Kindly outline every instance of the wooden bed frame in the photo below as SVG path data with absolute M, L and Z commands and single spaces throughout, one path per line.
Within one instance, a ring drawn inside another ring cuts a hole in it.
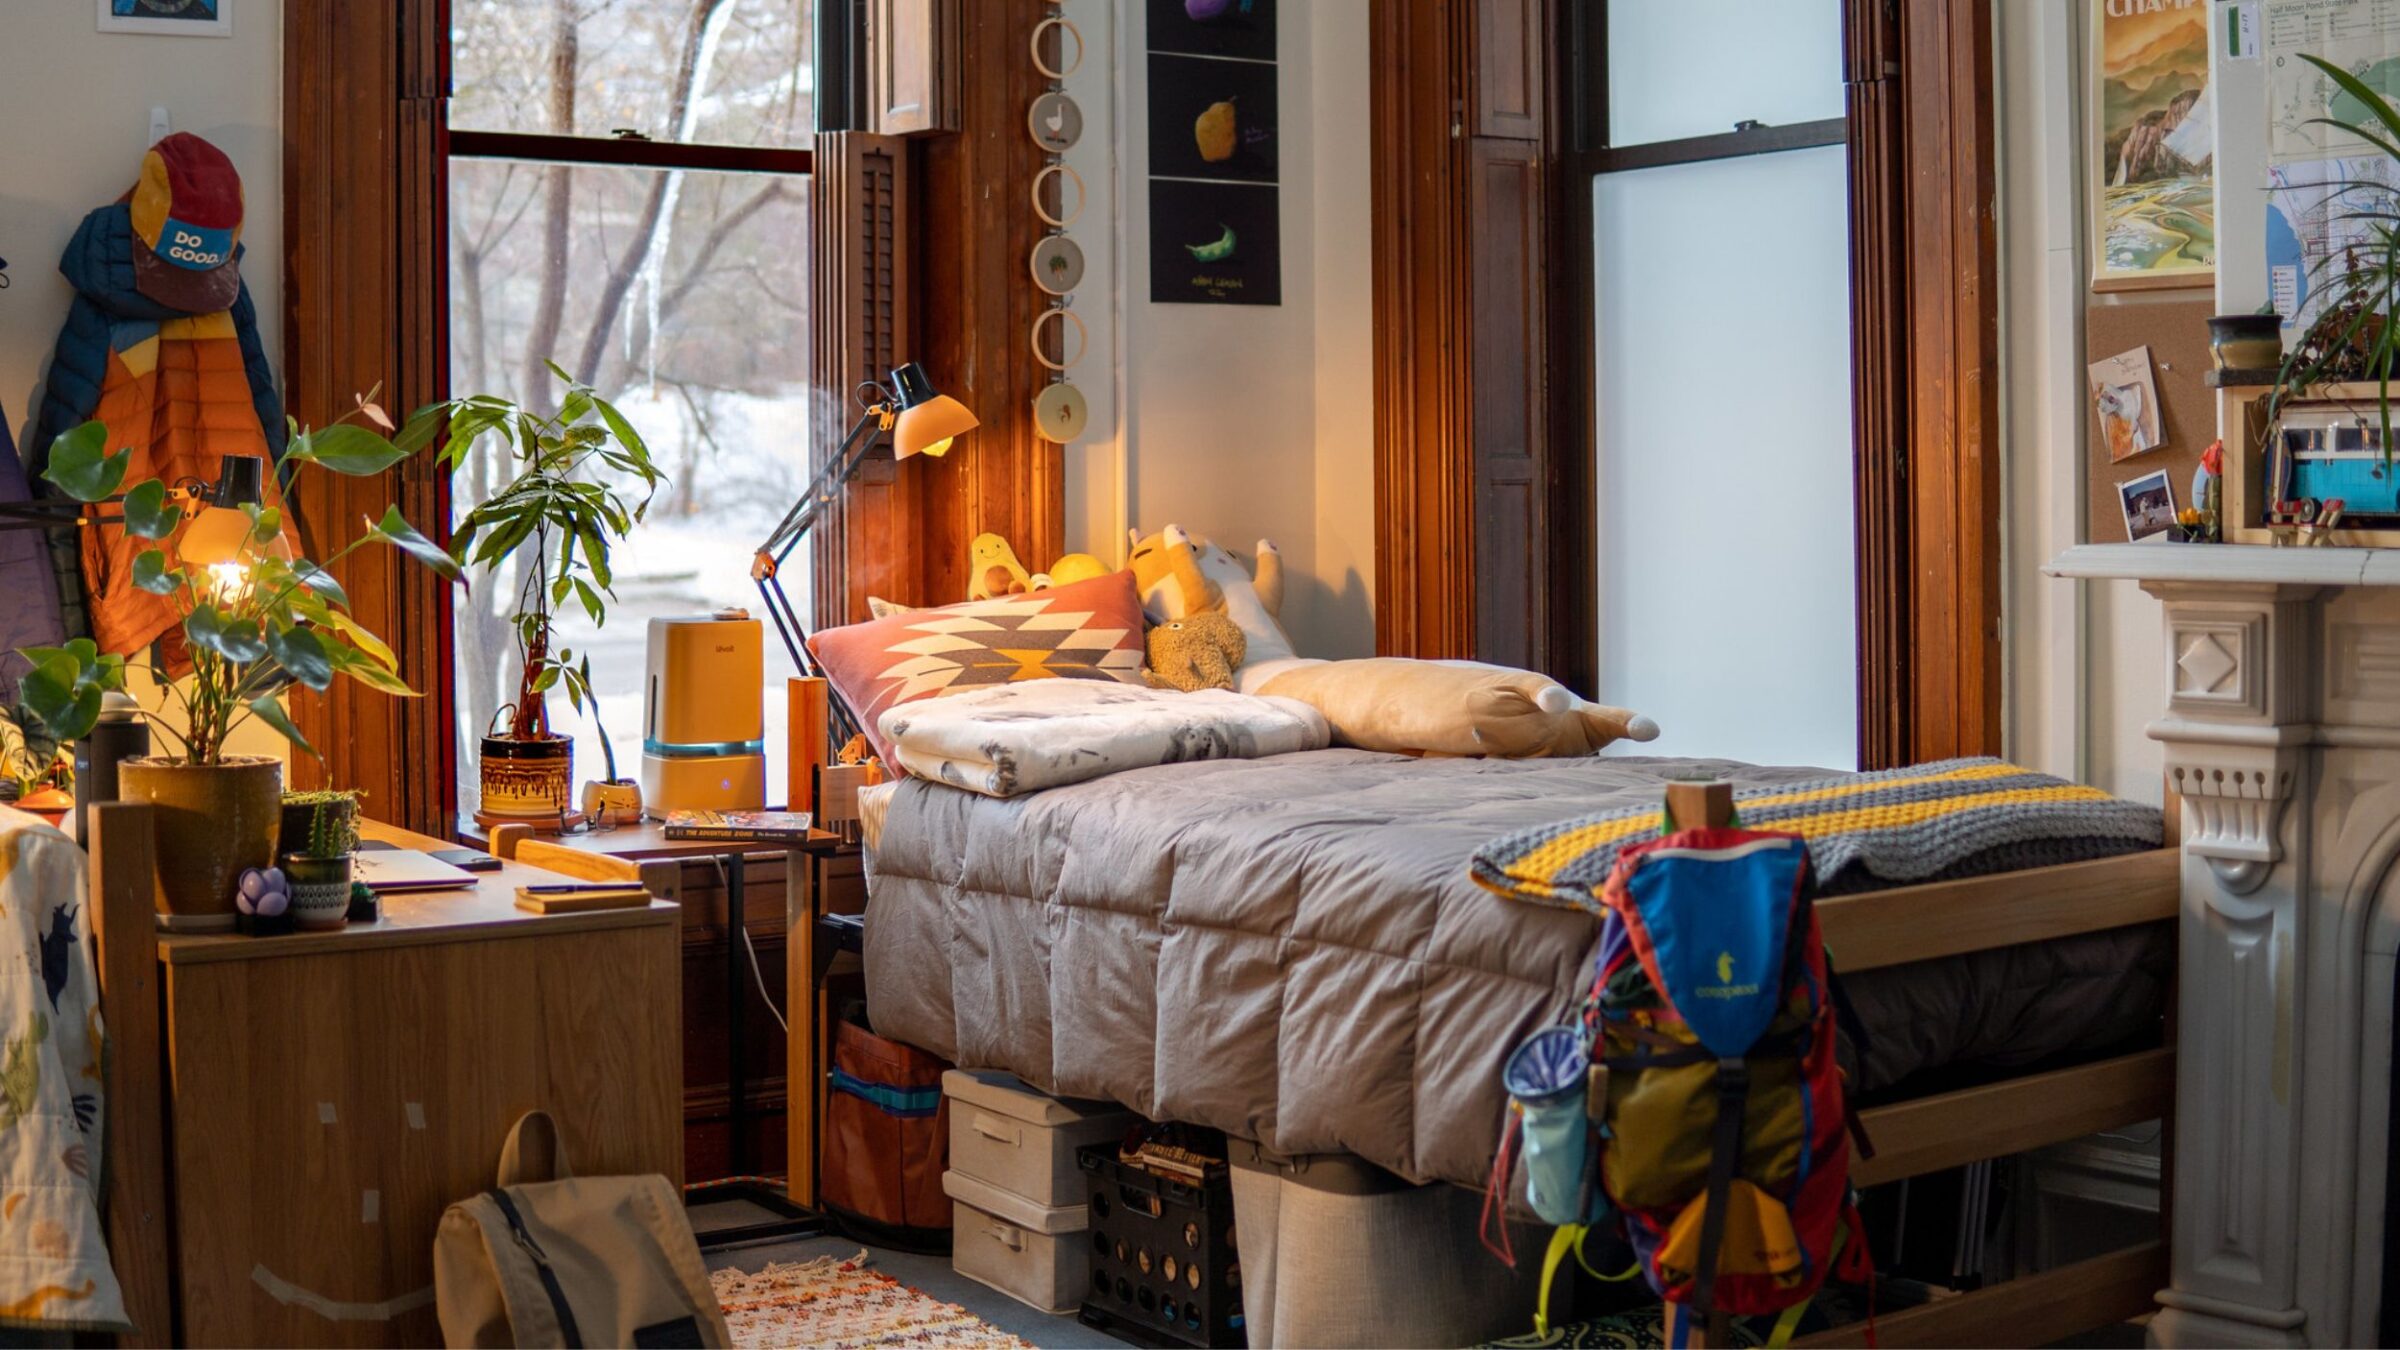
M 167 1119 L 162 1066 L 163 1009 L 156 932 L 153 808 L 143 803 L 108 803 L 92 805 L 87 821 L 88 902 L 108 1045 L 105 1058 L 104 1209 L 106 1240 L 134 1331 L 117 1339 L 127 1346 L 167 1346 L 174 1334 L 169 1227 Z
M 2164 848 L 2115 858 L 1822 900 L 1815 906 L 1828 955 L 1843 973 L 2174 919 L 2180 910 L 2180 848 Z M 1852 1164 L 1853 1181 L 1863 1188 L 2154 1120 L 2170 1121 L 2176 1088 L 2172 1035 L 2160 1048 L 1872 1108 L 1860 1113 L 1877 1155 Z M 2000 1343 L 2038 1345 L 2150 1312 L 2169 1277 L 2164 1237 L 2159 1241 L 1883 1315 L 1876 1326 L 1883 1344 L 1910 1346 L 1974 1346 Z M 1801 1346 L 1863 1345 L 1866 1324 L 1857 1322 L 1795 1340 Z M 2172 1129 L 2163 1140 L 2171 1170 Z

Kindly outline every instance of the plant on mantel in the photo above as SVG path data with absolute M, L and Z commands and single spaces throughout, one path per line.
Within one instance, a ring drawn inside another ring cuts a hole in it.
M 163 480 L 152 477 L 127 486 L 130 451 L 108 449 L 106 427 L 91 420 L 55 438 L 43 477 L 77 502 L 118 502 L 124 533 L 147 544 L 130 567 L 130 585 L 168 601 L 190 656 L 191 672 L 183 679 L 99 649 L 88 637 L 22 651 L 32 666 L 19 682 L 23 706 L 62 742 L 90 734 L 108 692 L 125 690 L 128 669 L 148 669 L 159 692 L 147 722 L 171 741 L 173 753 L 127 762 L 119 779 L 126 796 L 159 806 L 160 851 L 187 864 L 160 876 L 171 911 L 231 926 L 233 877 L 272 864 L 280 820 L 281 762 L 273 758 L 228 754 L 231 733 L 255 718 L 313 757 L 318 754 L 291 719 L 282 698 L 294 686 L 323 692 L 339 677 L 394 696 L 413 696 L 387 643 L 352 617 L 349 598 L 328 567 L 364 547 L 392 547 L 454 582 L 464 573 L 448 553 L 409 524 L 395 506 L 322 563 L 290 555 L 280 509 L 259 504 L 238 508 L 249 520 L 227 558 L 202 565 L 185 560 L 186 511 Z M 376 476 L 433 442 L 440 420 L 423 412 L 397 430 L 369 392 L 335 423 L 309 431 L 292 420 L 280 465 L 357 476 Z
M 2328 127 L 2372 145 L 2393 167 L 2393 182 L 2343 178 L 2324 183 L 2335 198 L 2357 194 L 2355 207 L 2338 218 L 2362 228 L 2362 238 L 2317 262 L 2309 281 L 2322 298 L 2320 309 L 2283 358 L 2267 411 L 2271 423 L 2285 401 L 2306 396 L 2311 387 L 2344 382 L 2374 381 L 2387 466 L 2394 447 L 2391 386 L 2400 358 L 2400 228 L 2400 109 L 2349 71 L 2313 55 L 2299 57 L 2318 69 L 2345 95 L 2365 109 L 2366 116 L 2349 121 L 2330 116 L 2311 119 L 2308 124 Z
M 497 396 L 477 395 L 427 409 L 448 419 L 449 434 L 437 457 L 454 470 L 483 436 L 498 435 L 516 458 L 513 477 L 459 521 L 452 543 L 453 558 L 495 576 L 522 549 L 528 562 L 511 619 L 521 659 L 517 698 L 500 710 L 509 717 L 505 733 L 486 727 L 480 771 L 485 814 L 551 818 L 566 814 L 572 783 L 572 741 L 549 730 L 547 695 L 561 689 L 576 710 L 597 720 L 588 652 L 580 655 L 555 641 L 558 608 L 573 600 L 596 626 L 606 623 L 606 602 L 614 597 L 610 550 L 641 519 L 662 479 L 643 439 L 613 405 L 551 361 L 546 365 L 567 388 L 555 411 L 545 414 Z M 609 782 L 619 783 L 612 748 L 602 730 Z

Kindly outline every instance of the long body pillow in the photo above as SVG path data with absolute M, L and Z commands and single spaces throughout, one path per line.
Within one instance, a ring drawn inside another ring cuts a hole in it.
M 994 797 L 1007 797 L 1153 765 L 1210 759 L 1254 758 L 1326 747 L 1331 737 L 1326 722 L 1314 709 L 1293 700 L 1247 696 L 1219 689 L 1187 693 L 1088 681 L 1049 680 L 994 686 L 894 707 L 882 716 L 880 730 L 899 766 L 916 775 Z

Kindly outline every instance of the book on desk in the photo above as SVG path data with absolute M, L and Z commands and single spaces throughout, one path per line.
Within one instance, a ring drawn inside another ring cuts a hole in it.
M 663 832 L 665 839 L 703 841 L 801 843 L 808 839 L 813 818 L 809 812 L 712 810 L 700 809 L 671 811 L 664 820 Z

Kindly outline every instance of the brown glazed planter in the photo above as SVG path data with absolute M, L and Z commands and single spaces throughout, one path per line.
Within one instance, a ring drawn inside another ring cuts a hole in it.
M 277 758 L 231 756 L 221 765 L 199 766 L 153 757 L 126 760 L 119 765 L 119 798 L 154 805 L 159 911 L 175 920 L 172 926 L 187 931 L 231 930 L 236 913 L 235 888 L 243 870 L 273 866 L 281 816 L 283 765 Z
M 556 817 L 573 810 L 572 739 L 561 734 L 521 741 L 505 736 L 483 736 L 479 768 L 482 812 L 493 816 Z

